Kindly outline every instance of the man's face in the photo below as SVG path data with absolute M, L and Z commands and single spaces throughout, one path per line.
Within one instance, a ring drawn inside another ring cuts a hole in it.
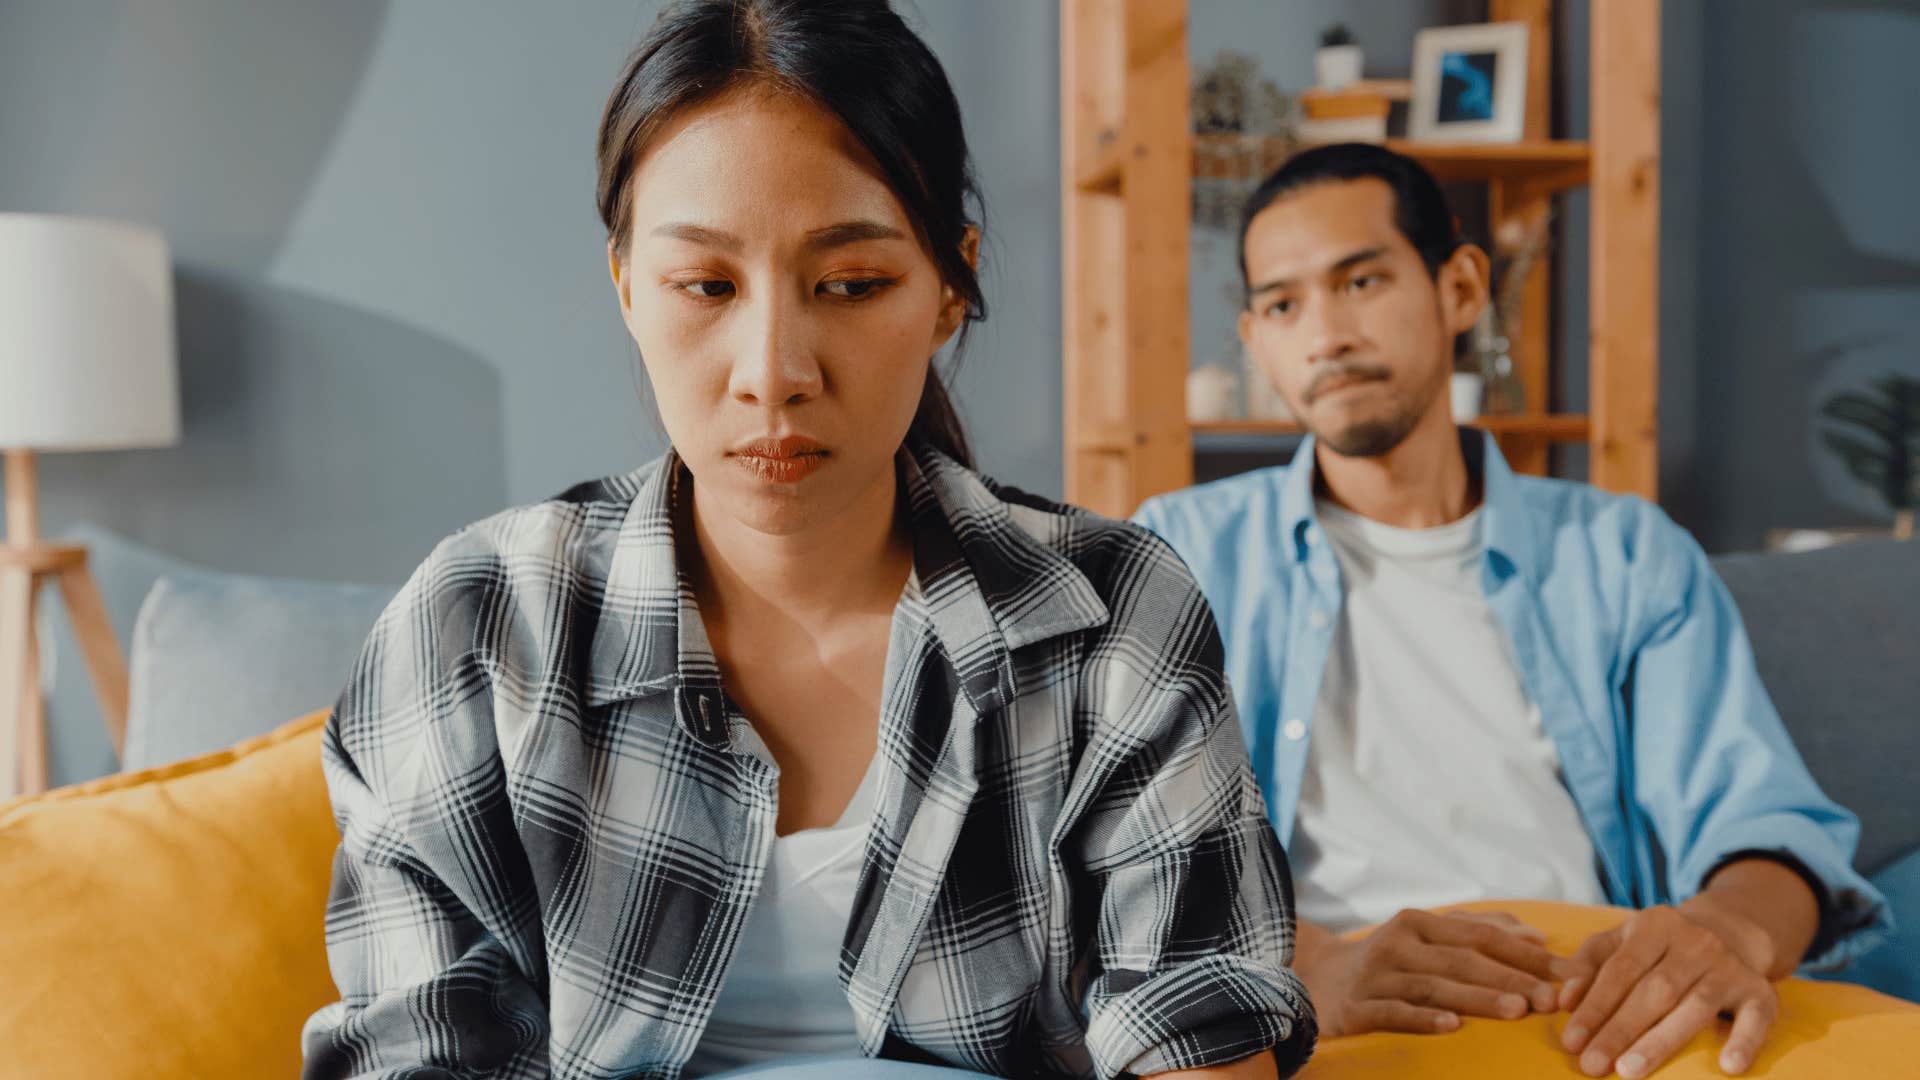
M 1351 457 L 1377 456 L 1395 449 L 1432 410 L 1447 408 L 1452 341 L 1474 323 L 1486 301 L 1485 254 L 1465 245 L 1432 275 L 1395 222 L 1396 196 L 1384 180 L 1365 178 L 1314 184 L 1279 198 L 1254 217 L 1245 240 L 1250 303 L 1238 322 L 1242 341 L 1306 428 L 1334 453 Z

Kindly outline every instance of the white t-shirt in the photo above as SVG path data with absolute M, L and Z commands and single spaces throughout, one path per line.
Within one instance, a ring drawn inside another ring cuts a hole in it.
M 1594 848 L 1560 773 L 1558 756 L 1526 691 L 1509 643 L 1486 598 L 1481 581 L 1485 547 L 1479 510 L 1439 528 L 1406 530 L 1371 521 L 1322 500 L 1316 509 L 1344 576 L 1345 596 L 1318 700 L 1290 853 L 1299 919 L 1339 932 L 1383 921 L 1401 910 L 1492 898 L 1604 903 Z
M 849 926 L 866 844 L 875 815 L 881 760 L 877 751 L 847 807 L 832 826 L 798 831 L 773 840 L 766 869 L 706 1027 L 684 1072 L 698 1078 L 790 1056 L 862 1058 L 854 1013 L 838 977 L 841 947 Z M 891 623 L 882 692 L 883 701 L 903 675 L 927 618 L 917 572 L 910 572 Z
M 774 840 L 765 874 L 708 1023 L 686 1071 L 689 1076 L 704 1076 L 794 1055 L 861 1056 L 853 1011 L 837 975 L 842 942 L 848 927 L 875 801 L 875 766 L 871 766 L 841 819 L 832 826 L 798 831 Z

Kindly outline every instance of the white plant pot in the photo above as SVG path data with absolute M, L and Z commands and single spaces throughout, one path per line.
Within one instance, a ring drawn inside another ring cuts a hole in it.
M 1187 415 L 1190 423 L 1205 423 L 1232 419 L 1236 410 L 1236 399 L 1239 388 L 1239 377 L 1234 371 L 1219 365 L 1207 365 L 1190 371 L 1187 380 Z
M 1451 416 L 1456 423 L 1463 424 L 1473 421 L 1480 416 L 1485 387 L 1484 377 L 1476 373 L 1452 373 L 1450 383 Z
M 1315 61 L 1318 89 L 1337 90 L 1361 79 L 1363 57 L 1362 48 L 1356 44 L 1319 48 L 1315 55 Z

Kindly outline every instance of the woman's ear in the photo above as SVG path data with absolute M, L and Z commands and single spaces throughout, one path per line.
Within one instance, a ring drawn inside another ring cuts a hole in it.
M 1468 331 L 1477 323 L 1489 300 L 1490 292 L 1490 261 L 1484 250 L 1472 243 L 1462 243 L 1440 267 L 1437 280 L 1447 332 L 1450 337 Z
M 950 283 L 942 287 L 942 307 L 935 334 L 934 351 L 938 351 L 958 329 L 967 316 L 967 301 L 957 293 Z M 961 253 L 967 264 L 977 272 L 981 234 L 977 226 L 968 224 L 961 241 Z
M 625 267 L 615 247 L 614 241 L 609 239 L 608 246 L 609 271 L 623 314 L 630 311 L 631 301 L 630 282 L 627 276 Z

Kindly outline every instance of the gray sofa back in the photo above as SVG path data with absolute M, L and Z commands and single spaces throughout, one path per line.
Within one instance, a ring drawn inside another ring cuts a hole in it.
M 1713 562 L 1742 611 L 1763 678 L 1808 766 L 1827 793 L 1860 815 L 1864 828 L 1857 866 L 1871 874 L 1920 843 L 1920 543 L 1860 541 L 1812 553 L 1724 555 Z M 127 767 L 131 769 L 211 751 L 334 701 L 374 619 L 396 591 L 391 587 L 323 585 L 220 574 L 177 571 L 159 583 L 142 607 L 134 635 Z
M 131 653 L 129 720 L 123 768 L 133 770 L 207 753 L 266 732 L 294 718 L 334 704 L 374 622 L 396 591 L 393 587 L 304 582 L 205 572 L 177 572 L 160 578 L 148 596 L 135 623 Z
M 1855 864 L 1869 875 L 1920 844 L 1920 541 L 1863 540 L 1802 554 L 1742 554 L 1716 558 L 1713 563 L 1737 602 L 1752 640 L 1760 674 L 1809 768 L 1828 795 L 1855 812 L 1862 821 L 1862 842 Z

